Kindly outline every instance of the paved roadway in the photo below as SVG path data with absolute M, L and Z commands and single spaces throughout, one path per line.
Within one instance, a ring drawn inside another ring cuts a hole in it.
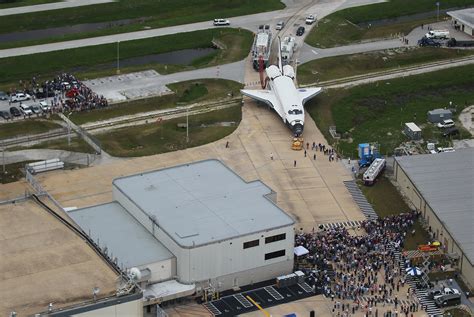
M 4 16 L 21 14 L 53 10 L 69 8 L 81 6 L 85 6 L 97 4 L 114 2 L 116 0 L 68 0 L 64 1 L 60 1 L 52 3 L 43 4 L 28 6 L 22 6 L 3 9 L 0 9 L 0 16 Z
M 238 27 L 255 31 L 259 25 L 264 23 L 274 25 L 280 20 L 287 21 L 298 12 L 298 19 L 292 19 L 291 24 L 286 27 L 291 29 L 290 34 L 294 32 L 299 25 L 304 23 L 305 16 L 309 14 L 317 14 L 318 18 L 322 17 L 341 8 L 356 6 L 374 2 L 369 0 L 325 0 L 315 1 L 313 0 L 297 1 L 288 0 L 284 3 L 288 6 L 282 10 L 261 13 L 231 18 L 231 27 Z M 149 38 L 153 37 L 213 28 L 212 21 L 205 21 L 189 24 L 132 32 L 61 42 L 0 50 L 0 58 L 25 55 L 67 49 L 113 43 L 124 41 Z M 376 2 L 382 2 L 379 0 L 375 0 Z

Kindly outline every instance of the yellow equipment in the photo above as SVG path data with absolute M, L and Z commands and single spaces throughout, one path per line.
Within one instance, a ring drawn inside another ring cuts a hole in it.
M 292 143 L 292 150 L 296 150 L 298 151 L 303 149 L 304 145 L 303 138 L 301 137 L 294 137 Z

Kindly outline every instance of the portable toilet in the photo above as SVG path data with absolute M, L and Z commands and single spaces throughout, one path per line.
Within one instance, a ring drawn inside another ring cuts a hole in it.
M 432 123 L 437 123 L 447 119 L 452 119 L 452 113 L 450 110 L 446 109 L 436 109 L 428 111 L 427 116 L 428 114 L 428 121 Z
M 407 123 L 405 123 L 404 132 L 404 134 L 408 137 L 413 140 L 420 140 L 422 136 L 421 135 L 421 130 L 415 123 L 411 122 Z

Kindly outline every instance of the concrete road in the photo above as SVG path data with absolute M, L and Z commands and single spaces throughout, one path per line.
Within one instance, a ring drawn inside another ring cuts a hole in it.
M 0 9 L 0 16 L 4 16 L 21 14 L 53 10 L 69 8 L 81 6 L 85 6 L 97 4 L 114 2 L 116 0 L 68 0 L 64 1 L 60 1 L 52 3 L 42 4 L 29 6 L 11 7 L 13 8 Z
M 321 17 L 335 11 L 340 7 L 344 7 L 355 6 L 368 3 L 368 0 L 337 0 L 333 1 L 325 0 L 318 1 L 312 0 L 298 1 L 286 0 L 287 7 L 282 10 L 268 12 L 236 17 L 230 19 L 231 27 L 239 27 L 254 31 L 262 24 L 271 24 L 273 28 L 277 22 L 281 20 L 289 22 L 286 29 L 291 29 L 290 34 L 295 32 L 297 27 L 304 23 L 305 16 L 309 14 L 316 14 Z M 159 36 L 213 28 L 212 21 L 204 21 L 190 24 L 133 32 L 117 34 L 77 40 L 15 48 L 0 50 L 0 58 L 15 56 L 28 55 L 38 53 L 105 44 L 114 43 L 121 41 L 125 41 L 149 38 Z

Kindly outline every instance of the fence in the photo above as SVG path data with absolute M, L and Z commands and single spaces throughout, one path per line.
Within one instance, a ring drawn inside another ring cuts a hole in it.
M 329 132 L 333 138 L 337 140 L 341 138 L 341 137 L 340 133 L 337 133 L 336 130 L 336 126 L 330 126 L 329 128 Z

